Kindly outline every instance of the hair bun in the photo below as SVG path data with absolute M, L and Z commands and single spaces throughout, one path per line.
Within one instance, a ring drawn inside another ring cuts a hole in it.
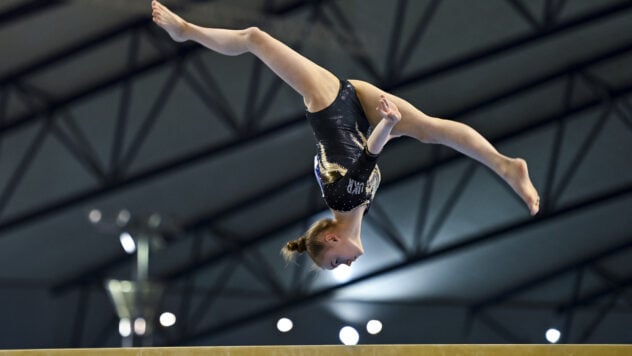
M 293 251 L 297 251 L 299 247 L 299 244 L 295 241 L 289 241 L 286 246 L 288 250 Z
M 296 240 L 290 241 L 286 244 L 286 246 L 287 250 L 291 251 L 295 251 L 299 253 L 302 253 L 306 251 L 307 245 L 307 237 L 303 236 Z

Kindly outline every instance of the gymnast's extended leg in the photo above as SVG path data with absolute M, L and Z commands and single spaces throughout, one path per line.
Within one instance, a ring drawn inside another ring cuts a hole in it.
M 152 14 L 154 22 L 168 32 L 172 39 L 179 42 L 190 40 L 194 41 L 214 51 L 226 55 L 233 56 L 250 52 L 261 60 L 278 76 L 303 97 L 306 106 L 309 111 L 313 112 L 323 109 L 333 102 L 339 90 L 339 79 L 328 71 L 309 60 L 258 28 L 252 27 L 241 30 L 234 30 L 202 27 L 185 21 L 156 0 L 152 4 Z
M 530 179 L 526 162 L 519 158 L 510 158 L 501 154 L 479 133 L 469 126 L 459 122 L 428 116 L 408 102 L 394 95 L 387 93 L 367 82 L 351 80 L 357 92 L 369 120 L 373 125 L 381 119 L 374 109 L 375 103 L 381 95 L 385 95 L 389 100 L 396 104 L 402 115 L 402 119 L 394 129 L 392 134 L 412 137 L 424 143 L 441 144 L 452 148 L 486 165 L 507 182 L 526 204 L 532 216 L 539 211 L 540 198 Z

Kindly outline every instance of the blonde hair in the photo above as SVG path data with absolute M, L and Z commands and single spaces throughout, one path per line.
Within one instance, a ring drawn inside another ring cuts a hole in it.
M 322 253 L 325 247 L 324 242 L 319 238 L 322 233 L 326 231 L 334 225 L 334 220 L 326 218 L 328 219 L 321 219 L 313 223 L 307 231 L 301 236 L 298 239 L 287 242 L 285 246 L 281 249 L 281 253 L 285 260 L 289 262 L 293 261 L 297 255 L 306 252 L 315 263 L 316 263 L 319 257 Z

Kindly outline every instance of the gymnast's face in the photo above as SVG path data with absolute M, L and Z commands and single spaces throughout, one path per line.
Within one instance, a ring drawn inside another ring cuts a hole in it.
M 328 234 L 325 239 L 326 248 L 320 259 L 319 267 L 331 270 L 342 264 L 345 264 L 349 266 L 359 257 L 364 254 L 362 246 L 348 239 L 341 238 L 334 234 Z

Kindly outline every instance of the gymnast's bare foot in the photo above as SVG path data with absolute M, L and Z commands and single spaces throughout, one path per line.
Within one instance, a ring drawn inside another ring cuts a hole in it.
M 187 40 L 184 34 L 187 24 L 182 18 L 172 12 L 166 7 L 156 0 L 152 0 L 152 13 L 153 21 L 167 32 L 174 41 L 179 42 L 183 42 Z
M 522 159 L 516 158 L 514 159 L 509 159 L 502 175 L 505 180 L 523 200 L 527 206 L 532 216 L 536 215 L 539 210 L 540 198 L 535 188 L 532 183 L 528 173 L 527 163 Z

